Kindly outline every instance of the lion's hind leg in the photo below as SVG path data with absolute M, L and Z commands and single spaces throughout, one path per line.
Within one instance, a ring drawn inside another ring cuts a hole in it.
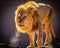
M 52 33 L 51 35 L 49 24 L 47 27 L 46 25 L 45 31 L 46 37 L 44 45 L 50 44 L 52 41 Z

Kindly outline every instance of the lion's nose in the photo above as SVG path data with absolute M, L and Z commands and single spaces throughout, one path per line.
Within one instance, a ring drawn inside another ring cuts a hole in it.
M 22 18 L 20 17 L 18 17 L 19 22 L 21 23 L 22 22 Z
M 23 21 L 19 20 L 20 23 Z
M 20 23 L 27 17 L 19 18 L 21 17 L 18 18 Z
M 23 19 L 21 17 L 19 20 L 20 24 L 21 23 Z

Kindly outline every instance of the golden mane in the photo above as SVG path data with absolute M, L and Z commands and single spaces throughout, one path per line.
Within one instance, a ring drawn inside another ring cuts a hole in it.
M 37 9 L 38 7 L 37 3 L 33 1 L 29 1 L 24 4 L 18 6 L 16 12 L 15 10 L 15 15 L 18 15 L 18 13 L 20 10 L 21 9 L 28 9 L 29 11 L 29 8 L 33 8 L 35 10 L 33 15 L 32 16 L 34 21 L 33 22 L 32 30 L 36 30 L 38 27 L 37 19 L 38 13 L 37 11 L 39 10 Z
M 31 7 L 37 10 L 36 6 L 37 7 L 38 7 L 37 3 L 33 1 L 29 1 L 24 4 L 18 6 L 17 8 L 18 8 L 15 13 L 16 14 L 19 10 L 21 8 L 28 9 L 26 8 Z

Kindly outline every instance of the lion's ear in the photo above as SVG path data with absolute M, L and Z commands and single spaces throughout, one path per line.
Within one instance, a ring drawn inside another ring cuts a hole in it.
M 36 11 L 34 11 L 34 15 L 33 13 L 32 17 L 34 21 L 33 23 L 35 26 L 38 21 L 38 12 Z
M 28 13 L 31 13 L 33 10 L 33 8 L 29 7 L 27 9 Z
M 33 15 L 34 13 L 34 9 L 32 7 L 28 7 L 27 10 L 28 14 Z

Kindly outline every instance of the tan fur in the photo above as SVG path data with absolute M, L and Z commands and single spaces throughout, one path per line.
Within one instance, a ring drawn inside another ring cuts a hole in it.
M 54 18 L 54 15 L 52 11 L 51 15 L 48 14 L 50 13 L 50 9 L 52 8 L 50 6 L 42 3 L 37 3 L 33 1 L 30 1 L 24 4 L 19 6 L 19 5 L 15 13 L 15 23 L 16 23 L 16 27 L 18 31 L 22 32 L 22 33 L 27 33 L 29 35 L 29 38 L 30 38 L 30 45 L 28 47 L 31 47 L 34 48 L 34 35 L 36 31 L 39 36 L 39 27 L 38 26 L 39 24 L 38 24 L 38 18 L 40 18 L 41 20 L 42 25 L 44 25 L 44 29 L 43 30 L 45 33 L 46 34 L 45 44 L 46 42 L 51 42 L 52 41 L 52 35 L 50 31 L 52 31 L 53 35 L 55 36 L 55 33 L 54 33 L 54 28 L 53 28 L 53 18 Z M 42 45 L 42 37 L 39 37 L 37 38 L 37 44 L 38 46 Z M 25 16 L 27 17 L 23 20 L 20 21 L 20 18 L 22 17 L 23 18 Z M 23 15 L 21 16 L 21 12 L 23 11 Z M 49 16 L 51 16 L 51 18 Z M 39 10 L 40 9 L 40 10 Z M 53 11 L 53 10 L 52 10 Z M 24 13 L 25 13 L 25 14 Z M 49 15 L 49 16 L 48 16 Z M 53 17 L 53 18 L 52 17 Z M 19 19 L 18 19 L 19 18 Z M 20 22 L 19 21 L 20 21 Z M 22 25 L 22 26 L 21 26 Z

